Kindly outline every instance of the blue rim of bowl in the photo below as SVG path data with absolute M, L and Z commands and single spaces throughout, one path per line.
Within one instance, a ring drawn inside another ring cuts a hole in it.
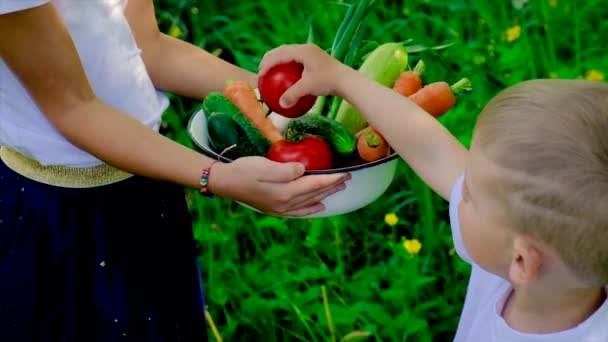
M 339 168 L 323 170 L 316 170 L 306 171 L 304 175 L 316 175 L 353 172 L 359 170 L 383 164 L 392 161 L 400 156 L 394 151 L 390 155 L 372 162 Z M 215 151 L 200 144 L 192 135 L 191 125 L 195 115 L 200 112 L 205 115 L 202 109 L 196 109 L 190 117 L 187 126 L 188 135 L 190 139 L 206 156 L 228 163 L 232 162 L 235 160 L 221 156 Z

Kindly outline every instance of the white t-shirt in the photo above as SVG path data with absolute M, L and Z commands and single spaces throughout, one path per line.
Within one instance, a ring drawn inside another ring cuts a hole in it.
M 595 313 L 577 326 L 570 329 L 559 332 L 547 334 L 532 334 L 519 332 L 511 328 L 505 321 L 501 315 L 505 302 L 512 289 L 510 283 L 504 279 L 485 271 L 471 260 L 465 249 L 460 231 L 458 216 L 458 206 L 462 197 L 463 178 L 461 175 L 451 193 L 449 212 L 455 248 L 460 257 L 472 265 L 472 271 L 468 286 L 466 297 L 455 338 L 455 342 L 538 342 L 542 341 L 553 342 L 608 342 L 608 301 L 607 299 Z
M 169 104 L 167 97 L 155 89 L 145 68 L 141 55 L 124 14 L 127 0 L 50 0 L 63 19 L 74 42 L 90 84 L 98 97 L 107 103 L 129 114 L 152 129 L 158 130 L 162 114 Z M 38 108 L 28 93 L 0 57 L 0 145 L 8 146 L 46 165 L 61 165 L 77 167 L 91 166 L 101 164 L 100 160 L 73 145 L 56 130 Z M 0 14 L 36 7 L 48 3 L 49 0 L 0 0 Z

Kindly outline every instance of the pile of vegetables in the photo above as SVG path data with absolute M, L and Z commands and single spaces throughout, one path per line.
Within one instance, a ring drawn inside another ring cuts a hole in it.
M 291 62 L 273 67 L 259 79 L 258 87 L 260 94 L 260 100 L 253 88 L 241 79 L 229 83 L 223 91 L 209 94 L 203 102 L 203 110 L 207 116 L 209 141 L 211 149 L 231 159 L 247 156 L 265 156 L 272 160 L 282 162 L 297 161 L 303 163 L 307 170 L 323 170 L 368 163 L 389 156 L 391 148 L 379 132 L 369 125 L 359 112 L 348 102 L 338 97 L 324 97 L 306 96 L 300 99 L 296 105 L 287 109 L 280 107 L 279 100 L 282 94 L 302 76 L 302 64 Z M 412 70 L 408 64 L 408 50 L 402 43 L 392 42 L 381 44 L 363 40 L 362 35 L 373 5 L 373 0 L 362 0 L 357 4 L 349 5 L 345 17 L 338 30 L 330 51 L 331 55 L 343 63 L 358 69 L 364 76 L 392 89 L 396 92 L 407 97 L 434 117 L 439 117 L 449 111 L 456 104 L 456 95 L 464 90 L 470 90 L 470 82 L 465 77 L 452 85 L 442 81 L 435 82 L 424 85 L 422 79 L 426 67 L 421 59 Z M 270 111 L 291 119 L 285 129 L 280 131 L 269 116 Z

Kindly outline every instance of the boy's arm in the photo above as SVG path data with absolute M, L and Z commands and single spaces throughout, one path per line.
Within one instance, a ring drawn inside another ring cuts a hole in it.
M 159 89 L 183 96 L 199 100 L 212 91 L 221 91 L 229 79 L 240 79 L 250 83 L 253 87 L 257 86 L 257 75 L 227 62 L 198 47 L 160 32 L 155 15 L 155 8 L 152 0 L 129 0 L 125 13 L 136 39 L 138 46 L 142 49 L 144 62 L 152 81 Z
M 445 199 L 449 201 L 451 191 L 457 179 L 464 171 L 468 151 L 450 132 L 433 117 L 427 113 L 407 98 L 378 83 L 368 79 L 358 72 L 350 68 L 344 68 L 338 79 L 336 89 L 337 95 L 344 98 L 359 110 L 371 126 L 378 130 L 398 153 L 428 185 Z

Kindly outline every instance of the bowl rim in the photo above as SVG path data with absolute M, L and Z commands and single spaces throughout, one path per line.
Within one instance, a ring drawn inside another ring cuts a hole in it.
M 383 164 L 394 160 L 400 156 L 393 150 L 393 153 L 383 158 L 371 162 L 345 167 L 321 170 L 310 170 L 305 172 L 305 175 L 314 175 L 331 174 L 352 172 Z M 189 119 L 187 125 L 187 131 L 190 139 L 207 157 L 214 158 L 220 161 L 228 163 L 233 162 L 234 160 L 220 155 L 216 152 L 200 144 L 194 137 L 192 133 L 192 124 L 195 116 L 200 115 L 206 116 L 202 107 L 194 110 Z

